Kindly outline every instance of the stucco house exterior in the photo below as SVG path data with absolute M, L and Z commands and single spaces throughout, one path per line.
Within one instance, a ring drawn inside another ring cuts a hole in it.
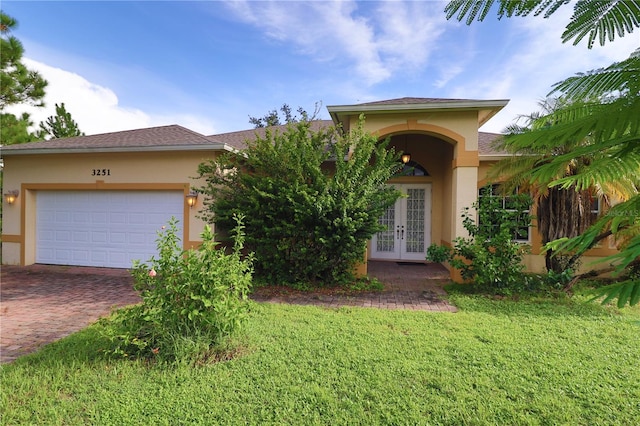
M 2 262 L 6 264 L 27 265 L 36 263 L 130 268 L 132 259 L 147 259 L 155 253 L 156 232 L 172 215 L 179 220 L 185 249 L 197 245 L 204 223 L 197 217 L 202 200 L 188 197 L 199 183 L 194 180 L 198 164 L 226 152 L 242 149 L 245 139 L 254 137 L 256 129 L 206 136 L 177 125 L 159 127 L 8 146 L 1 148 L 4 165 L 3 194 L 18 194 L 10 205 L 10 196 L 3 196 L 2 245 Z M 331 119 L 317 125 L 340 124 L 346 132 L 356 124 L 361 113 L 365 115 L 365 130 L 383 138 L 391 137 L 391 145 L 402 151 L 410 152 L 415 175 L 395 178 L 389 182 L 406 193 L 381 219 L 389 229 L 376 235 L 369 244 L 367 257 L 371 260 L 407 261 L 424 261 L 427 247 L 431 244 L 450 244 L 456 237 L 466 235 L 460 216 L 461 211 L 475 201 L 479 188 L 486 184 L 485 175 L 491 164 L 507 155 L 492 148 L 491 142 L 500 135 L 478 132 L 479 128 L 503 108 L 508 100 L 481 100 L 414 98 L 403 98 L 355 105 L 327 106 Z M 528 270 L 542 271 L 544 266 L 538 234 L 530 230 L 527 241 L 532 247 L 532 254 L 525 258 Z M 594 257 L 611 254 L 613 247 L 605 246 L 588 253 Z

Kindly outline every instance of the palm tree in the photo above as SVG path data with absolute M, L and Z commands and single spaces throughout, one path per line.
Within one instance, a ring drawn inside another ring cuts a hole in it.
M 554 85 L 550 94 L 564 98 L 568 104 L 544 116 L 545 122 L 550 124 L 512 136 L 510 144 L 521 147 L 543 147 L 551 142 L 555 146 L 571 145 L 578 141 L 589 141 L 572 148 L 569 152 L 558 154 L 541 163 L 533 163 L 529 178 L 533 182 L 548 182 L 547 187 L 581 191 L 628 179 L 632 184 L 640 182 L 640 71 L 640 48 L 627 59 L 604 68 L 576 75 Z M 601 45 L 632 32 L 640 26 L 640 0 L 579 0 L 573 2 L 574 12 L 562 36 L 564 42 L 571 40 L 576 45 L 587 36 L 587 47 L 591 48 L 597 39 Z M 549 243 L 551 249 L 579 255 L 610 235 L 625 241 L 617 254 L 605 260 L 618 262 L 618 272 L 640 262 L 640 194 L 610 208 L 608 213 L 577 237 Z M 492 0 L 452 0 L 445 8 L 448 19 L 457 14 L 458 21 L 466 18 L 468 25 L 475 19 L 482 21 L 497 2 L 499 17 L 536 15 L 547 17 L 569 3 L 565 0 L 528 1 Z M 608 300 L 617 296 L 619 306 L 640 303 L 640 279 L 632 275 L 629 279 L 605 289 Z M 576 158 L 590 158 L 589 163 L 571 173 L 562 173 L 568 162 Z
M 595 222 L 594 205 L 599 208 L 603 205 L 611 206 L 614 201 L 625 200 L 638 193 L 633 181 L 627 175 L 602 183 L 595 183 L 588 188 L 578 189 L 571 187 L 565 188 L 549 184 L 561 178 L 579 175 L 596 159 L 594 155 L 574 156 L 554 166 L 554 174 L 542 180 L 534 177 L 539 168 L 552 162 L 555 157 L 571 153 L 578 147 L 586 146 L 593 142 L 591 138 L 578 141 L 572 139 L 558 145 L 555 140 L 545 140 L 535 144 L 523 144 L 519 135 L 560 124 L 549 120 L 554 119 L 553 113 L 568 106 L 566 101 L 561 98 L 549 98 L 539 103 L 541 110 L 519 118 L 526 120 L 523 126 L 516 122 L 505 129 L 507 136 L 499 140 L 498 148 L 514 155 L 499 162 L 490 171 L 487 177 L 491 180 L 509 179 L 501 184 L 505 191 L 511 192 L 516 187 L 531 193 L 536 210 L 537 228 L 544 244 L 563 238 L 571 238 L 580 236 Z M 545 262 L 547 270 L 560 273 L 568 269 L 573 269 L 580 256 L 563 256 L 552 249 L 546 249 L 545 254 Z

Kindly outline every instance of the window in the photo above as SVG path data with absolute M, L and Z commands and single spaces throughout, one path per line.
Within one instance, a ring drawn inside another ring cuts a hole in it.
M 398 176 L 430 176 L 426 169 L 418 163 L 414 161 L 410 161 L 404 165 L 403 169 L 398 172 Z
M 494 184 L 481 187 L 478 192 L 479 203 L 483 197 L 488 197 L 496 203 L 491 203 L 492 208 L 494 206 L 508 212 L 512 212 L 511 218 L 515 218 L 516 224 L 514 231 L 514 240 L 521 242 L 528 242 L 530 238 L 530 209 L 522 209 L 522 201 L 516 195 L 520 194 L 518 187 L 512 194 L 506 195 L 501 193 L 498 184 Z M 494 230 L 493 232 L 498 232 L 502 216 L 489 211 L 485 217 L 488 217 L 488 226 Z M 479 225 L 483 225 L 481 220 L 479 216 Z

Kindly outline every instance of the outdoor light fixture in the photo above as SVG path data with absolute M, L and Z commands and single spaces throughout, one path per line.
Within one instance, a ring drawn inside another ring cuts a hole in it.
M 9 205 L 13 205 L 16 200 L 19 194 L 19 191 L 17 190 L 11 190 L 13 191 L 8 191 L 8 192 L 4 194 L 4 198 Z
M 194 207 L 196 204 L 198 196 L 198 193 L 194 191 L 191 191 L 190 193 L 186 195 L 186 201 L 190 208 Z
M 411 159 L 411 155 L 408 151 L 407 153 L 407 137 L 408 136 L 404 135 L 405 148 L 401 156 L 401 160 L 403 164 L 407 164 Z

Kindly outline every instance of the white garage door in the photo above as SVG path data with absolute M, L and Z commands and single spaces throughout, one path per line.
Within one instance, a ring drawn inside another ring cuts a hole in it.
M 131 267 L 134 259 L 147 260 L 153 255 L 157 256 L 156 244 L 157 232 L 172 216 L 179 220 L 178 227 L 182 229 L 184 194 L 180 191 L 39 191 L 37 195 L 36 220 L 36 263 L 127 268 Z M 182 237 L 181 230 L 178 237 Z

